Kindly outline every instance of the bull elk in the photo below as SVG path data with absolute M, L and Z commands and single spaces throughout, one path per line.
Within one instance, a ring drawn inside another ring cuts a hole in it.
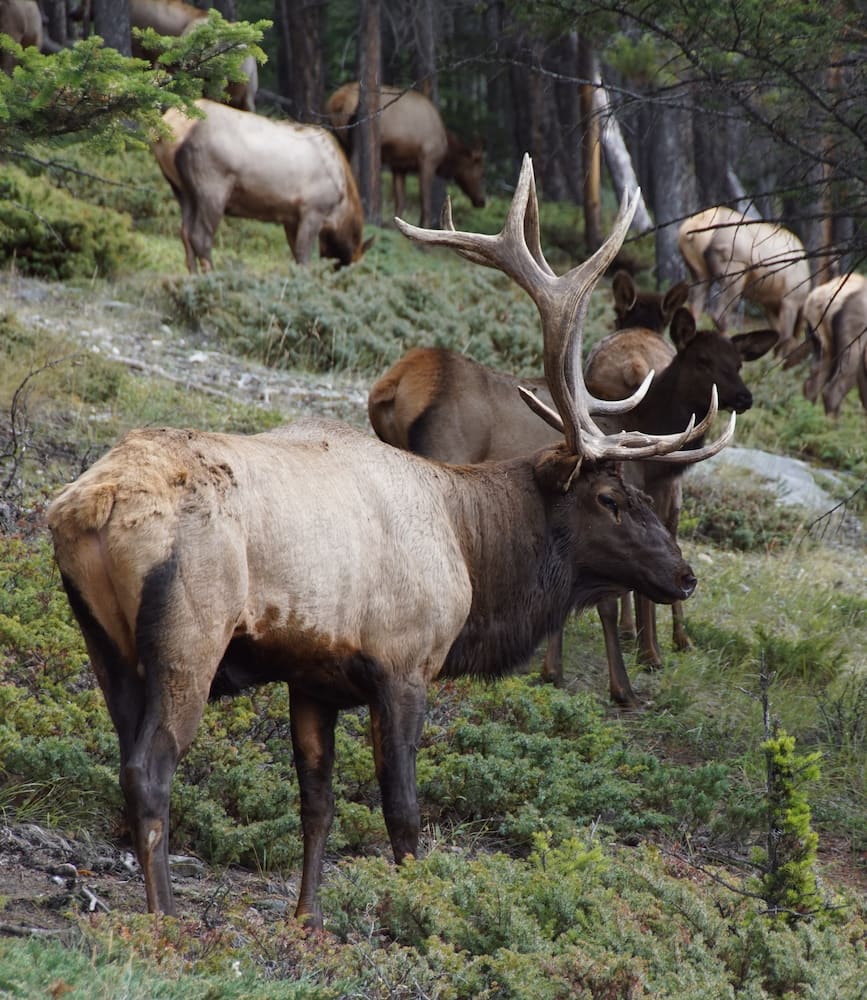
M 862 404 L 867 411 L 867 277 L 855 272 L 831 279 L 811 291 L 804 305 L 804 316 L 808 339 L 813 351 L 813 359 L 810 372 L 803 386 L 804 396 L 813 403 L 822 395 L 825 412 L 836 419 L 844 398 L 851 388 L 857 384 Z
M 421 92 L 383 85 L 379 91 L 381 157 L 383 166 L 389 167 L 392 173 L 395 215 L 403 217 L 405 205 L 405 178 L 408 173 L 418 174 L 421 200 L 421 226 L 433 225 L 433 184 L 435 175 L 455 181 L 476 208 L 485 206 L 484 173 L 484 151 L 480 142 L 470 146 L 445 127 L 436 106 Z M 359 83 L 351 82 L 342 86 L 329 97 L 326 107 L 328 117 L 347 152 L 351 157 L 353 131 L 356 123 L 359 97 Z
M 694 282 L 690 290 L 690 305 L 697 319 L 705 309 L 712 285 L 716 284 L 716 293 L 707 310 L 721 331 L 728 329 L 730 315 L 742 300 L 757 304 L 763 309 L 768 323 L 779 335 L 776 351 L 791 364 L 801 357 L 795 343 L 801 324 L 801 310 L 811 287 L 811 274 L 804 245 L 796 235 L 778 224 L 749 218 L 741 213 L 723 206 L 716 206 L 685 219 L 678 230 L 678 246 Z
M 318 885 L 333 809 L 334 728 L 339 709 L 367 704 L 383 811 L 396 862 L 416 853 L 420 822 L 415 773 L 428 685 L 440 675 L 498 675 L 527 660 L 540 639 L 575 607 L 595 603 L 602 595 L 634 587 L 663 602 L 689 597 L 697 583 L 690 568 L 641 493 L 623 482 L 618 461 L 667 454 L 674 462 L 704 425 L 657 437 L 638 433 L 606 437 L 588 414 L 593 403 L 580 378 L 582 327 L 590 292 L 622 243 L 636 202 L 624 204 L 609 238 L 588 261 L 557 278 L 541 256 L 533 166 L 526 156 L 503 230 L 496 236 L 422 230 L 397 222 L 410 239 L 452 247 L 466 258 L 507 273 L 534 298 L 542 319 L 546 376 L 565 428 L 565 441 L 530 457 L 479 466 L 450 467 L 400 451 L 343 424 L 314 419 L 251 436 L 172 429 L 134 430 L 54 499 L 47 514 L 61 577 L 119 737 L 121 785 L 151 911 L 175 912 L 168 862 L 170 785 L 179 760 L 194 738 L 209 696 L 277 680 L 287 681 L 303 835 L 303 870 L 295 916 L 321 927 Z M 724 447 L 734 430 L 731 425 L 713 448 Z
M 143 29 L 150 28 L 160 35 L 178 37 L 189 34 L 209 18 L 208 11 L 179 0 L 129 0 L 129 19 L 131 29 Z M 253 55 L 247 55 L 240 66 L 247 79 L 240 81 L 229 81 L 226 88 L 229 105 L 238 109 L 253 112 L 258 88 L 258 65 Z M 135 31 L 132 32 L 132 56 L 152 61 L 153 52 L 147 48 Z
M 308 263 L 318 239 L 320 255 L 335 258 L 342 266 L 359 260 L 374 239 L 363 242 L 363 210 L 353 174 L 338 142 L 325 128 L 276 121 L 202 99 L 194 102 L 204 118 L 189 118 L 176 108 L 169 109 L 162 118 L 172 136 L 154 142 L 152 151 L 181 208 L 181 235 L 189 273 L 211 270 L 213 238 L 224 214 L 282 224 L 295 260 L 300 264 Z
M 583 378 L 589 390 L 589 370 L 596 364 L 596 384 L 606 387 L 598 372 L 612 372 L 616 384 L 623 385 L 636 370 L 649 371 L 647 353 L 662 365 L 642 400 L 628 413 L 600 415 L 600 423 L 612 436 L 626 428 L 653 436 L 670 434 L 694 413 L 703 413 L 702 430 L 680 453 L 627 463 L 625 477 L 651 496 L 661 520 L 676 538 L 683 468 L 708 456 L 708 450 L 701 447 L 702 437 L 715 409 L 706 402 L 718 390 L 720 407 L 741 413 L 752 405 L 752 396 L 739 375 L 742 362 L 763 356 L 777 340 L 775 330 L 758 331 L 729 338 L 715 331 L 698 331 L 689 309 L 678 307 L 670 325 L 677 352 L 650 330 L 625 329 L 607 336 Z M 512 459 L 557 442 L 560 429 L 539 424 L 519 401 L 519 387 L 526 387 L 547 404 L 552 395 L 544 378 L 523 379 L 491 369 L 457 353 L 437 348 L 414 348 L 373 384 L 368 401 L 369 418 L 378 436 L 389 443 L 433 459 L 457 463 Z M 623 659 L 616 623 L 617 603 L 615 594 L 599 602 L 609 668 L 609 694 L 615 703 L 630 707 L 637 703 Z M 652 667 L 661 664 L 651 595 L 638 600 L 640 658 Z M 551 629 L 542 672 L 551 683 L 562 684 L 562 624 Z M 675 644 L 681 648 L 687 643 L 680 610 L 675 615 Z

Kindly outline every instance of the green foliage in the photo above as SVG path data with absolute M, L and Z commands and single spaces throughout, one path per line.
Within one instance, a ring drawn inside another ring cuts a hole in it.
M 768 784 L 767 849 L 756 849 L 753 860 L 764 867 L 759 890 L 772 915 L 783 914 L 788 917 L 814 913 L 821 902 L 817 886 L 815 867 L 819 837 L 811 826 L 811 811 L 804 789 L 805 784 L 818 780 L 820 754 L 815 752 L 804 755 L 795 754 L 795 739 L 779 729 L 761 745 L 766 758 Z
M 803 518 L 796 510 L 777 504 L 772 490 L 734 482 L 720 475 L 692 477 L 684 494 L 678 535 L 684 538 L 706 541 L 743 551 L 758 549 L 767 551 L 786 547 L 798 537 Z
M 425 255 L 409 251 L 418 265 L 384 282 L 381 270 L 391 267 L 394 253 L 407 254 L 403 236 L 387 240 L 384 233 L 360 263 L 338 271 L 322 260 L 305 269 L 287 265 L 287 274 L 256 277 L 241 269 L 173 282 L 168 287 L 179 321 L 214 334 L 225 347 L 279 368 L 302 368 L 313 371 L 346 370 L 382 371 L 412 345 L 448 346 L 467 351 L 481 361 L 518 371 L 541 370 L 539 323 L 532 303 L 500 275 L 479 269 L 468 271 L 456 290 L 453 273 L 426 265 Z
M 785 682 L 797 679 L 814 688 L 824 688 L 838 676 L 845 665 L 837 648 L 837 636 L 830 630 L 815 632 L 793 641 L 773 633 L 760 625 L 756 630 L 759 649 L 758 659 L 766 664 L 766 668 L 777 680 Z
M 129 217 L 109 211 L 98 211 L 53 188 L 42 179 L 28 177 L 16 168 L 7 168 L 0 180 L 0 260 L 14 264 L 23 274 L 57 280 L 113 276 L 120 271 L 135 267 L 138 245 Z
M 116 150 L 143 144 L 162 129 L 161 117 L 167 106 L 186 107 L 204 92 L 219 97 L 227 79 L 239 79 L 241 62 L 249 54 L 265 58 L 256 44 L 269 22 L 228 24 L 213 10 L 202 27 L 186 36 L 158 42 L 161 67 L 155 70 L 144 60 L 126 58 L 103 44 L 98 35 L 46 56 L 31 48 L 24 51 L 16 47 L 20 63 L 11 76 L 0 75 L 0 153 L 28 156 L 30 144 L 45 141 L 56 147 L 84 138 L 99 150 Z

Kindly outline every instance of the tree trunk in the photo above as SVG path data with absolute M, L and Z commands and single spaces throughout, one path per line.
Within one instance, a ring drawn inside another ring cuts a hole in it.
M 593 90 L 593 111 L 600 124 L 600 138 L 606 163 L 618 201 L 622 199 L 624 192 L 631 192 L 638 188 L 639 184 L 630 154 L 625 142 L 606 89 L 600 85 Z M 653 228 L 653 221 L 649 213 L 642 193 L 631 227 L 636 232 L 640 234 L 648 231 Z
M 93 0 L 93 19 L 94 33 L 102 37 L 105 45 L 115 49 L 123 55 L 131 56 L 131 34 L 128 5 L 127 0 Z
M 207 6 L 215 9 L 228 21 L 238 21 L 238 5 L 237 0 L 213 0 Z M 198 3 L 197 6 L 206 6 L 200 3 Z
M 47 33 L 52 41 L 62 46 L 67 44 L 69 37 L 66 10 L 66 0 L 43 0 L 42 5 L 45 15 Z
M 653 209 L 657 224 L 656 239 L 656 277 L 658 287 L 666 287 L 686 276 L 686 269 L 677 246 L 677 231 L 681 220 L 690 213 L 696 202 L 696 185 L 691 155 L 686 152 L 693 150 L 692 121 L 690 114 L 675 107 L 676 98 L 671 105 L 663 107 L 655 122 L 653 193 Z
M 301 122 L 318 124 L 322 122 L 326 96 L 323 63 L 325 5 L 318 0 L 300 3 L 295 0 L 275 0 L 274 6 L 275 22 L 278 38 L 278 86 L 282 95 L 288 99 L 288 109 L 290 116 Z
M 436 23 L 433 0 L 420 0 L 413 7 L 413 22 L 415 42 L 415 73 L 417 81 L 417 88 L 435 104 L 439 105 L 439 86 L 436 57 L 437 47 Z M 440 220 L 447 193 L 447 182 L 435 173 L 431 188 L 431 211 L 433 220 Z
M 593 253 L 603 243 L 601 216 L 601 149 L 599 119 L 593 108 L 593 94 L 595 87 L 601 85 L 598 62 L 594 52 L 582 34 L 578 40 L 578 69 L 580 80 L 581 133 L 582 139 L 582 163 L 584 176 L 583 201 L 585 224 L 585 245 L 588 253 Z
M 361 197 L 367 223 L 380 227 L 382 216 L 380 133 L 379 107 L 381 76 L 381 49 L 380 0 L 359 0 L 359 40 L 358 173 Z

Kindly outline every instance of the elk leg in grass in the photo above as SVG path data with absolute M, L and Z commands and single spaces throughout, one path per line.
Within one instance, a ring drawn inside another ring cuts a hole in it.
M 636 707 L 639 703 L 629 679 L 617 634 L 618 626 L 618 597 L 612 596 L 603 599 L 596 605 L 602 627 L 609 667 L 609 687 L 610 697 L 613 702 L 624 707 Z M 629 601 L 629 594 L 623 599 L 624 604 Z
M 317 893 L 327 837 L 334 816 L 334 798 L 332 779 L 335 750 L 335 729 L 338 712 L 337 708 L 304 695 L 290 685 L 291 732 L 296 772 L 299 780 L 300 814 L 303 837 L 303 862 L 302 877 L 295 917 L 314 929 L 322 929 L 323 919 Z

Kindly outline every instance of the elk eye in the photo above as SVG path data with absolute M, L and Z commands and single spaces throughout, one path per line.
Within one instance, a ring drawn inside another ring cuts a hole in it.
M 602 506 L 606 508 L 616 517 L 619 513 L 619 508 L 616 500 L 610 494 L 600 494 L 598 497 L 598 501 Z

